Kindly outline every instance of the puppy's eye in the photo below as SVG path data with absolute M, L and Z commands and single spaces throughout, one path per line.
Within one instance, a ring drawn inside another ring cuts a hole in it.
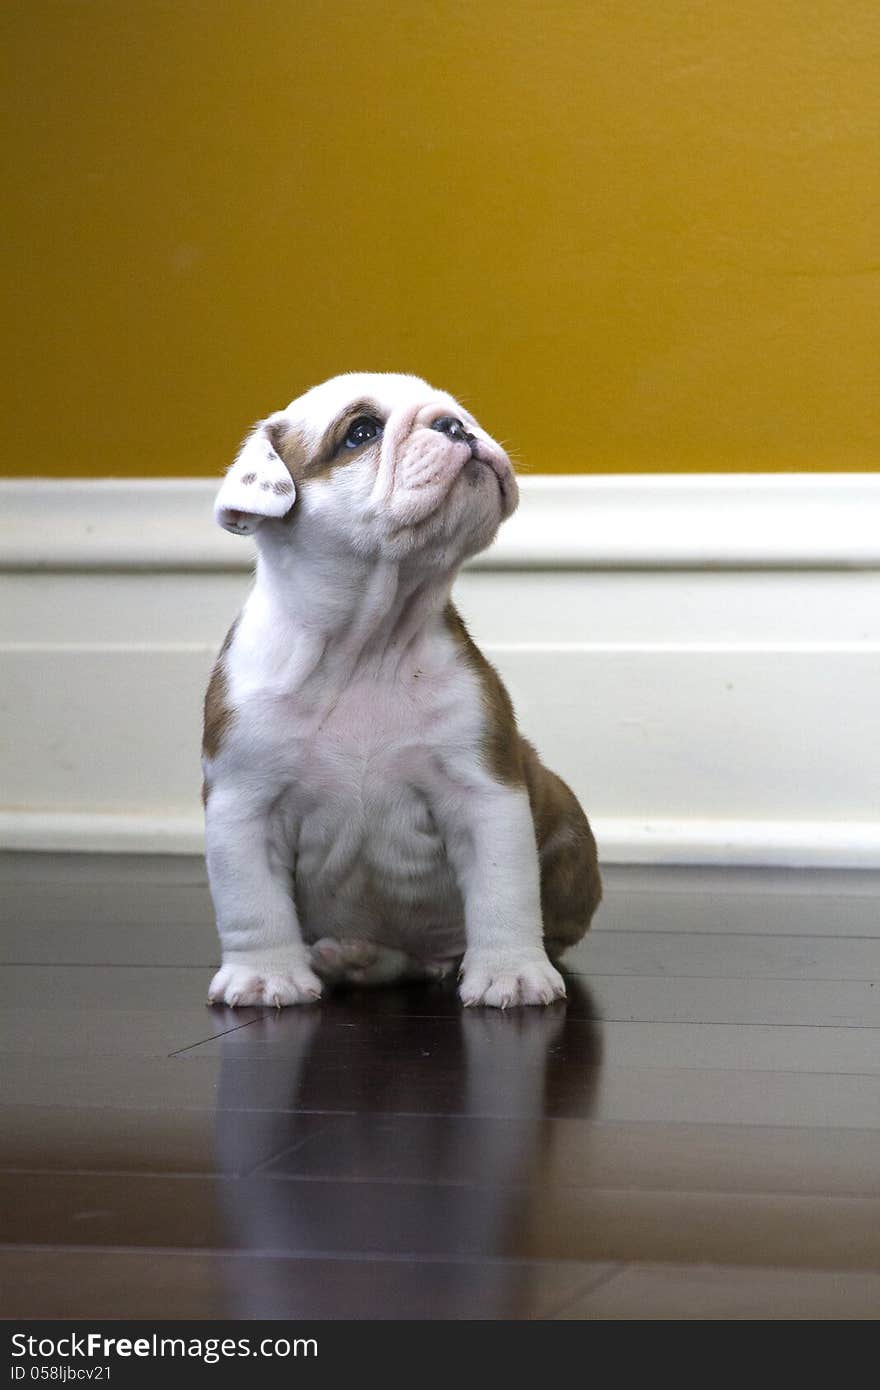
M 352 423 L 344 440 L 344 447 L 348 449 L 356 449 L 378 437 L 381 430 L 381 423 L 372 416 L 360 416 Z

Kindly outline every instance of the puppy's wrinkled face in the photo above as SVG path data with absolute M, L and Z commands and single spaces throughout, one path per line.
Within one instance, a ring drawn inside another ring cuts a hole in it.
M 455 563 L 484 548 L 493 538 L 501 521 L 515 510 L 519 496 L 514 472 L 505 452 L 455 399 L 415 377 L 391 374 L 347 374 L 317 386 L 259 425 L 246 443 L 217 498 L 217 519 L 230 530 L 251 531 L 263 517 L 281 519 L 272 524 L 343 546 L 360 555 L 401 559 L 419 552 L 436 553 Z M 294 487 L 289 497 L 283 493 L 287 474 Z

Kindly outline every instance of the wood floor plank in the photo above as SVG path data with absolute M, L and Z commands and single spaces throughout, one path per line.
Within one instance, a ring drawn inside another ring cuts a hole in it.
M 623 975 L 590 977 L 587 982 L 592 1005 L 587 1016 L 609 1022 L 743 1024 L 862 1027 L 880 1027 L 880 982 L 869 980 L 833 981 L 725 978 L 712 979 L 674 976 L 645 976 Z
M 234 1011 L 205 1007 L 205 991 L 218 951 L 202 862 L 172 857 L 0 855 L 0 1031 L 0 1278 L 13 1287 L 13 1316 L 221 1317 L 872 1318 L 880 1309 L 880 874 L 874 872 L 611 867 L 596 929 L 571 957 L 568 1000 L 545 1010 L 462 1010 L 452 985 L 334 992 L 312 1009 Z
M 748 1192 L 880 1197 L 880 1131 L 797 1128 L 604 1123 L 530 1117 L 514 1120 L 389 1115 L 366 1120 L 360 1116 L 327 1117 L 321 1131 L 304 1144 L 293 1141 L 289 1149 L 261 1165 L 260 1173 L 268 1177 L 309 1177 L 365 1181 L 496 1182 L 555 1187 L 630 1188 L 659 1191 Z
M 208 970 L 217 958 L 217 942 L 203 860 L 183 856 L 65 855 L 0 853 L 0 960 L 9 963 L 71 963 L 161 965 L 199 965 Z M 880 938 L 880 873 L 865 870 L 810 870 L 808 887 L 802 870 L 696 868 L 677 866 L 611 866 L 604 869 L 606 892 L 592 938 L 634 934 L 800 936 Z
M 880 983 L 870 980 L 848 981 L 780 980 L 621 975 L 570 979 L 566 1019 L 610 1022 L 747 1024 L 858 1027 L 880 1027 Z M 203 967 L 110 966 L 6 966 L 0 973 L 0 1008 L 22 1007 L 22 1001 L 31 1000 L 41 1009 L 116 1010 L 122 1001 L 132 1010 L 200 1009 L 209 975 Z M 420 984 L 391 988 L 369 996 L 352 989 L 328 995 L 321 1007 L 346 1024 L 385 1016 L 457 1018 L 462 1011 L 452 983 L 447 986 L 425 987 Z M 221 1010 L 204 1013 L 208 1032 L 214 1017 L 223 1017 Z M 234 1018 L 245 1021 L 256 1016 L 253 1012 L 235 1013 Z
M 556 1319 L 577 1320 L 875 1320 L 880 1314 L 880 1273 L 875 1271 L 738 1268 L 722 1268 L 706 1265 L 652 1264 L 628 1267 L 551 1314 Z
M 142 890 L 154 887 L 207 886 L 204 858 L 196 855 L 159 854 L 20 851 L 0 851 L 0 876 L 9 886 L 34 888 L 41 894 L 52 886 L 81 887 L 87 891 L 100 890 L 104 885 L 113 884 L 123 887 L 135 885 Z
M 263 1009 L 209 1009 L 194 1003 L 190 1008 L 148 1009 L 86 1009 L 23 1007 L 5 1007 L 0 1014 L 0 1056 L 24 1054 L 30 1057 L 166 1056 L 182 1046 L 192 1046 L 232 1031 L 241 1030 L 263 1015 Z
M 825 937 L 772 936 L 757 932 L 753 935 L 697 934 L 685 932 L 641 932 L 633 930 L 625 933 L 604 932 L 588 935 L 566 958 L 566 969 L 592 977 L 604 975 L 673 976 L 687 977 L 810 980 L 880 980 L 880 939 Z
M 179 1109 L 210 1107 L 257 1112 L 283 1110 L 325 1113 L 478 1115 L 505 1117 L 536 1114 L 633 1123 L 732 1124 L 875 1130 L 880 1128 L 880 1080 L 878 1076 L 658 1067 L 604 1067 L 586 1062 L 574 1070 L 556 1053 L 534 1074 L 496 1066 L 490 1087 L 469 1089 L 460 1068 L 404 1064 L 381 1077 L 340 1066 L 305 1067 L 296 1053 L 287 1058 L 230 1058 L 189 1053 L 180 1058 L 97 1057 L 81 1058 L 4 1057 L 1 1096 L 6 1103 L 82 1107 Z
M 605 898 L 594 926 L 600 931 L 622 932 L 635 931 L 685 932 L 711 934 L 880 937 L 880 918 L 875 908 L 880 894 L 880 874 L 875 870 L 809 870 L 767 868 L 706 866 L 613 865 L 603 868 Z
M 160 1011 L 200 1007 L 205 1003 L 208 978 L 203 967 L 109 966 L 98 968 L 87 965 L 5 965 L 0 972 L 0 1007 L 22 1007 L 29 1000 L 38 1008 L 84 1010 L 129 1008 Z M 205 1018 L 210 1019 L 212 1011 L 205 1009 Z
M 224 1110 L 169 1107 L 161 1109 L 24 1105 L 0 1106 L 0 1170 L 123 1172 L 150 1174 L 209 1173 L 243 1175 L 282 1152 L 292 1155 L 296 1148 L 316 1137 L 329 1122 L 329 1117 L 280 1111 L 252 1113 Z
M 67 922 L 46 923 L 38 933 L 33 931 L 32 914 L 20 913 L 0 931 L 0 964 L 91 965 L 98 967 L 120 965 L 151 966 L 200 966 L 204 973 L 216 969 L 220 954 L 215 931 L 208 910 L 200 905 L 195 920 L 187 922 L 176 913 L 172 896 L 166 909 L 159 904 L 152 912 L 143 901 L 132 911 L 131 918 L 121 931 L 118 917 L 105 921 L 96 916 L 84 916 L 71 912 Z
M 605 1022 L 601 1026 L 603 1067 L 690 1067 L 707 1069 L 799 1071 L 849 1074 L 880 1074 L 880 1029 L 700 1023 Z M 386 1017 L 380 1032 L 365 1018 L 338 1026 L 332 1014 L 321 1016 L 320 1041 L 313 1044 L 313 1064 L 341 1069 L 341 1056 L 369 1056 L 375 1067 L 416 1066 L 421 1056 L 435 1057 L 438 1065 L 467 1048 L 468 1024 L 463 1029 L 460 1018 L 425 1018 L 414 1031 L 409 1019 Z M 195 1048 L 201 1055 L 265 1057 L 288 1055 L 297 1026 L 289 1011 L 257 1018 L 249 1027 L 206 1039 Z M 554 1046 L 573 1067 L 583 1062 L 590 1049 L 592 1025 L 562 1017 Z M 508 1045 L 503 1054 L 513 1060 L 520 1056 L 520 1048 Z
M 0 1283 L 4 1288 L 4 1317 L 16 1319 L 32 1318 L 35 1306 L 45 1318 L 92 1320 L 98 1308 L 103 1319 L 426 1319 L 538 1319 L 553 1316 L 556 1309 L 608 1277 L 615 1266 L 575 1262 L 481 1261 L 457 1262 L 372 1258 L 365 1259 L 277 1258 L 170 1251 L 34 1250 L 0 1249 Z
M 187 1110 L 20 1105 L 0 1107 L 0 1169 L 14 1171 L 167 1174 L 197 1173 L 352 1181 L 645 1189 L 660 1191 L 748 1192 L 880 1197 L 880 1131 L 797 1128 L 604 1123 L 530 1115 L 507 1119 L 474 1116 L 334 1115 L 285 1111 Z
M 828 1269 L 872 1269 L 880 1246 L 880 1199 L 569 1188 L 422 1185 L 287 1179 L 123 1175 L 2 1173 L 0 1177 L 0 1244 L 198 1249 L 245 1249 L 255 1253 L 422 1256 L 436 1258 L 517 1258 L 609 1262 L 747 1264 Z

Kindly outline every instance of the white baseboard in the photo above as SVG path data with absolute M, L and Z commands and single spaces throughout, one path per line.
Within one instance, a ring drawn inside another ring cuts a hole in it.
M 456 597 L 475 635 L 509 683 L 523 730 L 579 794 L 594 824 L 604 861 L 880 866 L 880 779 L 876 713 L 880 706 L 880 478 L 872 475 L 741 475 L 732 477 L 524 478 L 522 508 L 490 552 L 466 569 Z M 201 852 L 199 727 L 202 692 L 214 654 L 247 589 L 252 551 L 211 524 L 211 480 L 0 483 L 0 848 Z
M 857 869 L 877 867 L 880 862 L 880 822 L 856 822 L 669 820 L 644 821 L 592 818 L 601 860 L 605 864 L 653 864 L 812 867 Z M 62 853 L 123 853 L 201 855 L 205 849 L 201 816 L 163 815 L 157 811 L 147 815 L 28 810 L 14 812 L 0 811 L 0 848 L 5 850 L 48 851 Z
M 825 822 L 821 821 L 695 820 L 640 822 L 620 819 L 596 822 L 595 829 L 603 863 L 679 864 L 843 868 L 852 869 L 875 868 L 880 864 L 880 821 Z
M 0 848 L 9 851 L 42 851 L 64 853 L 103 853 L 108 852 L 158 854 L 199 855 L 205 850 L 202 818 L 195 814 L 180 815 L 171 810 L 165 815 L 156 809 L 148 814 L 105 813 L 86 811 L 46 811 L 32 808 L 25 810 L 0 810 Z
M 783 474 L 528 476 L 519 479 L 524 504 L 504 528 L 491 549 L 471 562 L 472 569 L 583 568 L 851 567 L 880 565 L 880 538 L 876 525 L 880 496 L 880 474 Z M 217 482 L 199 478 L 170 479 L 0 480 L 0 551 L 4 568 L 42 571 L 86 568 L 115 571 L 240 570 L 250 567 L 254 552 L 251 543 L 223 532 L 212 524 L 212 502 Z

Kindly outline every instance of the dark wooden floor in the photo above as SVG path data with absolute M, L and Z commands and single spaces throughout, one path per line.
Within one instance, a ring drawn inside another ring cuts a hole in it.
M 880 1304 L 880 874 L 674 869 L 607 870 L 607 898 L 591 937 L 572 957 L 568 1005 L 508 1012 L 462 1009 L 445 986 L 338 995 L 314 1008 L 282 1011 L 208 1009 L 203 1001 L 216 949 L 202 867 L 186 859 L 6 855 L 2 862 L 2 1065 L 0 1306 L 5 1317 L 875 1318 Z

